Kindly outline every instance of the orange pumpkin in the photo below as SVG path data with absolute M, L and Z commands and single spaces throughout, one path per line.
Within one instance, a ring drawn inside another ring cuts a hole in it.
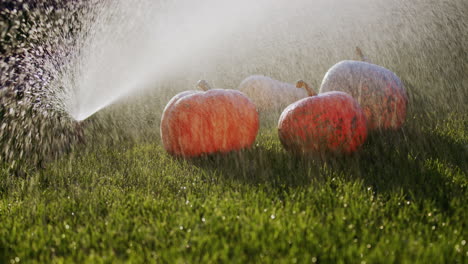
M 317 95 L 310 89 L 306 83 L 302 81 L 297 81 L 297 88 L 305 87 L 310 96 L 294 103 L 289 106 L 284 110 L 279 119 L 278 130 L 280 141 L 286 149 L 295 153 L 318 154 L 316 155 L 331 154 L 348 154 L 357 150 L 365 141 L 367 137 L 367 132 L 366 119 L 363 111 L 355 99 L 346 93 L 337 91 L 324 93 Z
M 241 92 L 233 90 L 214 89 L 210 90 L 208 84 L 204 81 L 199 81 L 198 85 L 203 91 L 187 91 L 179 93 L 171 99 L 165 108 L 162 116 L 161 125 L 161 136 L 163 145 L 167 152 L 175 156 L 192 157 L 200 156 L 204 154 L 221 153 L 244 149 L 249 147 L 254 143 L 259 127 L 259 119 L 257 111 L 254 104 Z
M 393 72 L 383 67 L 363 61 L 358 61 L 346 60 L 338 63 L 329 69 L 322 82 L 320 89 L 320 93 L 332 91 L 341 91 L 346 92 L 353 96 L 359 103 L 363 109 L 366 115 L 369 130 L 386 129 L 398 129 L 404 124 L 406 116 L 408 98 L 402 82 Z M 364 60 L 364 56 L 358 47 L 357 52 Z

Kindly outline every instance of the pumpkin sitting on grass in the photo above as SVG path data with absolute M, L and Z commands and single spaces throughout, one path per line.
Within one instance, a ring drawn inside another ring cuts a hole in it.
M 300 100 L 287 107 L 280 116 L 278 127 L 279 139 L 286 150 L 299 154 L 311 154 L 317 156 L 322 156 L 330 154 L 349 154 L 355 152 L 365 141 L 367 137 L 367 132 L 366 119 L 363 111 L 355 99 L 348 94 L 343 92 L 336 91 L 324 93 L 318 95 L 303 81 L 297 81 L 297 88 L 304 88 L 308 91 L 309 97 Z
M 306 91 L 297 89 L 293 84 L 282 82 L 263 75 L 252 75 L 243 80 L 239 86 L 238 90 L 244 93 L 251 98 L 259 110 L 260 111 L 267 111 L 280 109 L 300 99 L 307 97 Z
M 367 120 L 369 130 L 390 129 L 398 129 L 405 123 L 408 99 L 406 91 L 400 78 L 393 72 L 383 67 L 367 62 L 361 50 L 357 47 L 356 51 L 363 61 L 359 61 L 347 60 L 339 62 L 329 69 L 322 82 L 320 89 L 320 93 L 332 91 L 340 91 L 348 93 L 356 99 L 364 110 Z
M 256 138 L 259 127 L 259 120 L 258 113 L 255 106 L 248 97 L 236 90 L 210 89 L 206 81 L 200 80 L 196 86 L 204 91 L 187 91 L 179 93 L 171 99 L 165 108 L 163 113 L 160 127 L 162 142 L 166 151 L 175 156 L 192 157 L 200 156 L 205 154 L 222 153 L 244 149 L 252 146 Z

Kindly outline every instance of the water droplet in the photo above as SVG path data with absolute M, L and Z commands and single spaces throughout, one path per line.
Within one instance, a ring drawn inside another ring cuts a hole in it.
M 275 219 L 276 217 L 273 213 L 270 217 L 271 219 Z
M 205 223 L 206 219 L 204 218 L 202 218 L 201 221 Z

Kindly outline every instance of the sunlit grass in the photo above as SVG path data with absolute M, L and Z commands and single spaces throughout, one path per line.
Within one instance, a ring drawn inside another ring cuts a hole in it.
M 467 22 L 464 10 L 468 2 L 462 0 L 409 2 L 397 0 L 392 7 L 382 0 L 382 23 L 368 24 L 370 31 L 350 23 L 350 31 L 328 25 L 316 35 L 304 32 L 296 36 L 283 27 L 284 36 L 244 58 L 229 53 L 217 63 L 193 61 L 187 73 L 176 73 L 147 90 L 136 93 L 97 113 L 81 123 L 85 131 L 84 143 L 76 138 L 74 124 L 62 116 L 57 119 L 36 114 L 23 114 L 22 108 L 9 107 L 18 101 L 7 102 L 0 96 L 0 263 L 219 263 L 466 263 L 468 259 L 468 108 L 465 102 L 468 95 Z M 361 150 L 352 156 L 330 158 L 324 161 L 291 155 L 283 149 L 278 139 L 276 126 L 280 112 L 261 115 L 261 129 L 253 148 L 241 152 L 187 160 L 173 158 L 166 153 L 160 143 L 159 124 L 164 105 L 178 91 L 192 89 L 198 78 L 204 78 L 220 87 L 235 88 L 246 75 L 262 73 L 283 81 L 307 80 L 318 90 L 321 79 L 328 68 L 341 59 L 350 59 L 356 45 L 360 45 L 372 61 L 393 70 L 404 82 L 410 99 L 406 124 L 400 131 L 372 133 Z M 43 64 L 42 59 L 19 67 L 39 44 L 56 51 L 57 39 L 65 41 L 76 36 L 85 25 L 78 21 L 70 27 L 56 25 L 59 8 L 48 15 L 40 8 L 28 11 L 0 10 L 6 21 L 0 45 L 2 73 L 22 68 L 10 77 L 1 76 L 0 89 L 17 88 L 27 83 L 16 81 L 36 75 Z M 75 21 L 75 15 L 98 10 L 85 8 L 76 13 L 63 12 L 65 21 Z M 296 19 L 301 30 L 311 28 L 312 23 Z M 20 64 L 2 61 L 10 57 L 17 57 Z M 61 1 L 65 4 L 79 5 L 82 1 Z M 237 41 L 229 44 L 236 49 L 242 47 Z M 55 70 L 46 74 L 58 79 Z M 36 33 L 33 28 L 51 28 Z M 268 30 L 280 30 L 272 24 Z M 31 109 L 30 101 L 22 105 Z M 365 14 L 354 19 L 367 19 Z
M 110 146 L 99 145 L 92 150 L 77 152 L 23 178 L 11 178 L 5 170 L 2 174 L 0 212 L 0 261 L 5 264 L 18 257 L 21 261 L 54 262 L 185 262 L 269 262 L 382 263 L 463 263 L 468 257 L 466 224 L 467 214 L 467 156 L 466 127 L 458 125 L 466 119 L 465 115 L 455 116 L 425 134 L 408 125 L 400 132 L 373 135 L 360 153 L 352 157 L 329 160 L 323 163 L 305 158 L 294 157 L 282 150 L 274 127 L 263 127 L 253 150 L 221 156 L 212 156 L 189 161 L 172 158 L 165 153 L 156 134 L 145 143 Z

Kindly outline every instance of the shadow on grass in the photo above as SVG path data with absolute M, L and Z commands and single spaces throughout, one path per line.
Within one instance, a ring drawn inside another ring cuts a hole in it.
M 256 146 L 251 149 L 222 155 L 212 155 L 191 160 L 192 165 L 215 172 L 225 179 L 252 185 L 261 184 L 265 184 L 272 187 L 292 187 L 304 185 L 310 183 L 312 178 L 318 177 L 320 168 L 314 161 L 298 157 L 293 158 L 287 153 L 283 151 L 260 146 Z
M 451 168 L 457 168 L 461 171 L 468 171 L 468 148 L 452 140 L 448 137 L 431 132 L 426 132 L 416 126 L 407 127 L 399 131 L 374 133 L 370 135 L 363 149 L 357 154 L 351 156 L 330 158 L 324 161 L 320 161 L 311 158 L 294 156 L 282 149 L 277 140 L 268 146 L 258 145 L 250 150 L 222 155 L 215 155 L 194 159 L 189 162 L 196 166 L 214 172 L 224 179 L 252 185 L 263 184 L 273 188 L 286 189 L 309 185 L 315 180 L 322 180 L 330 176 L 330 171 L 342 176 L 348 180 L 361 179 L 365 185 L 371 187 L 376 193 L 387 194 L 403 191 L 409 200 L 417 199 L 432 200 L 438 208 L 445 210 L 449 208 L 449 202 L 454 198 L 466 195 L 466 186 L 452 179 L 453 175 L 449 172 Z M 439 168 L 433 164 L 443 164 Z
M 431 200 L 439 208 L 445 210 L 450 208 L 449 203 L 453 198 L 466 196 L 466 180 L 462 183 L 453 178 L 458 176 L 452 171 L 468 171 L 468 148 L 444 136 L 429 132 L 425 132 L 418 128 L 414 127 L 399 131 L 371 134 L 358 159 L 351 159 L 347 158 L 331 163 L 333 170 L 340 171 L 350 179 L 361 178 L 366 186 L 371 186 L 375 193 L 393 193 L 402 190 L 409 200 L 416 199 Z

